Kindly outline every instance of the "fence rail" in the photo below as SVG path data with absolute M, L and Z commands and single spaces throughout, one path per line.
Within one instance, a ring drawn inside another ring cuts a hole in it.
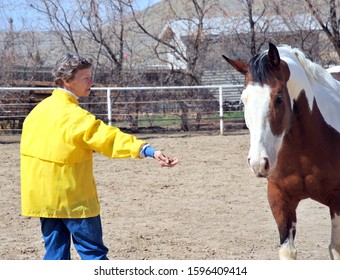
M 137 131 L 142 128 L 175 129 L 186 130 L 199 129 L 205 127 L 212 129 L 219 127 L 220 134 L 224 134 L 225 126 L 225 121 L 231 122 L 230 118 L 243 122 L 243 109 L 239 99 L 243 85 L 208 85 L 206 86 L 180 86 L 158 87 L 93 87 L 91 95 L 86 98 L 82 98 L 80 102 L 81 106 L 105 121 L 110 125 L 129 128 Z M 54 87 L 1 87 L 0 92 L 0 131 L 21 131 L 22 123 L 27 114 L 44 98 L 48 96 L 45 91 L 53 91 Z M 46 94 L 38 94 L 42 91 Z

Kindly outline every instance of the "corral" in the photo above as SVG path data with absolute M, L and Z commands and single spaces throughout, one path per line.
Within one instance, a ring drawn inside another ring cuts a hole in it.
M 217 86 L 182 86 L 160 87 L 93 87 L 90 96 L 83 98 L 80 103 L 82 107 L 109 124 L 117 126 L 133 132 L 149 131 L 153 132 L 168 131 L 189 131 L 214 130 L 219 128 L 222 135 L 225 127 L 236 126 L 244 125 L 242 107 L 240 100 L 240 89 L 243 85 L 226 84 Z M 20 132 L 24 118 L 39 102 L 51 94 L 55 87 L 0 87 L 0 133 L 7 133 Z M 227 120 L 226 126 L 223 120 Z
M 133 260 L 150 259 L 233 259 L 256 260 L 278 259 L 279 241 L 275 224 L 267 202 L 266 180 L 257 178 L 252 174 L 246 163 L 249 141 L 248 130 L 229 131 L 222 136 L 217 132 L 209 134 L 168 134 L 136 135 L 142 139 L 146 139 L 150 144 L 163 150 L 170 156 L 178 156 L 181 161 L 179 165 L 171 169 L 162 169 L 153 159 L 133 160 L 111 160 L 96 154 L 94 160 L 95 174 L 101 205 L 101 214 L 103 223 L 104 241 L 110 250 L 108 256 L 112 259 L 129 259 Z M 20 174 L 19 137 L 0 136 L 1 141 L 0 150 L 1 155 L 0 184 L 2 210 L 0 232 L 0 259 L 35 260 L 42 258 L 44 251 L 39 222 L 36 218 L 21 217 L 20 204 Z M 298 208 L 299 227 L 296 239 L 299 259 L 329 260 L 328 245 L 330 239 L 329 214 L 327 208 L 310 200 L 305 200 Z M 73 258 L 78 258 L 74 251 Z

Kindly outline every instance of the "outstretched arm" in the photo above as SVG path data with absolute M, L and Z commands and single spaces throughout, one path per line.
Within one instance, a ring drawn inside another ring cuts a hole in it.
M 153 148 L 148 144 L 147 144 L 143 146 L 141 150 L 141 156 L 150 157 L 152 157 L 158 160 L 160 165 L 163 167 L 172 167 L 178 164 L 179 160 L 177 157 L 171 158 L 170 158 L 166 156 L 160 151 Z

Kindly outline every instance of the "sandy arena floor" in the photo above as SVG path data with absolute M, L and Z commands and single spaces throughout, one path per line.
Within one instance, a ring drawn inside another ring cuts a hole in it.
M 109 247 L 109 259 L 153 259 L 225 259 L 262 260 L 277 259 L 279 244 L 278 233 L 266 197 L 266 180 L 257 178 L 250 171 L 246 163 L 249 135 L 244 131 L 223 136 L 215 134 L 209 135 L 137 135 L 170 156 L 178 156 L 181 161 L 179 165 L 171 169 L 161 168 L 155 160 L 149 158 L 141 160 L 126 159 L 112 160 L 96 154 L 94 159 L 95 165 L 95 175 L 100 199 L 105 244 Z M 3 207 L 0 226 L 0 259 L 19 260 L 36 260 L 43 258 L 44 250 L 38 218 L 21 217 L 20 200 L 20 176 L 19 145 L 18 141 L 7 141 L 0 135 L 0 152 L 1 156 L 0 175 L 0 203 Z M 330 237 L 330 221 L 327 208 L 311 200 L 307 200 L 299 205 L 296 244 L 299 259 L 329 260 L 328 245 Z M 79 259 L 73 248 L 73 259 Z

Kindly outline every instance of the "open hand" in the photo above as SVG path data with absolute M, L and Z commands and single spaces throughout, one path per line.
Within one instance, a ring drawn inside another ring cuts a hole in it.
M 166 156 L 160 151 L 156 150 L 154 154 L 154 158 L 158 160 L 160 165 L 163 167 L 172 167 L 178 164 L 179 160 L 177 157 L 171 158 L 170 158 Z

